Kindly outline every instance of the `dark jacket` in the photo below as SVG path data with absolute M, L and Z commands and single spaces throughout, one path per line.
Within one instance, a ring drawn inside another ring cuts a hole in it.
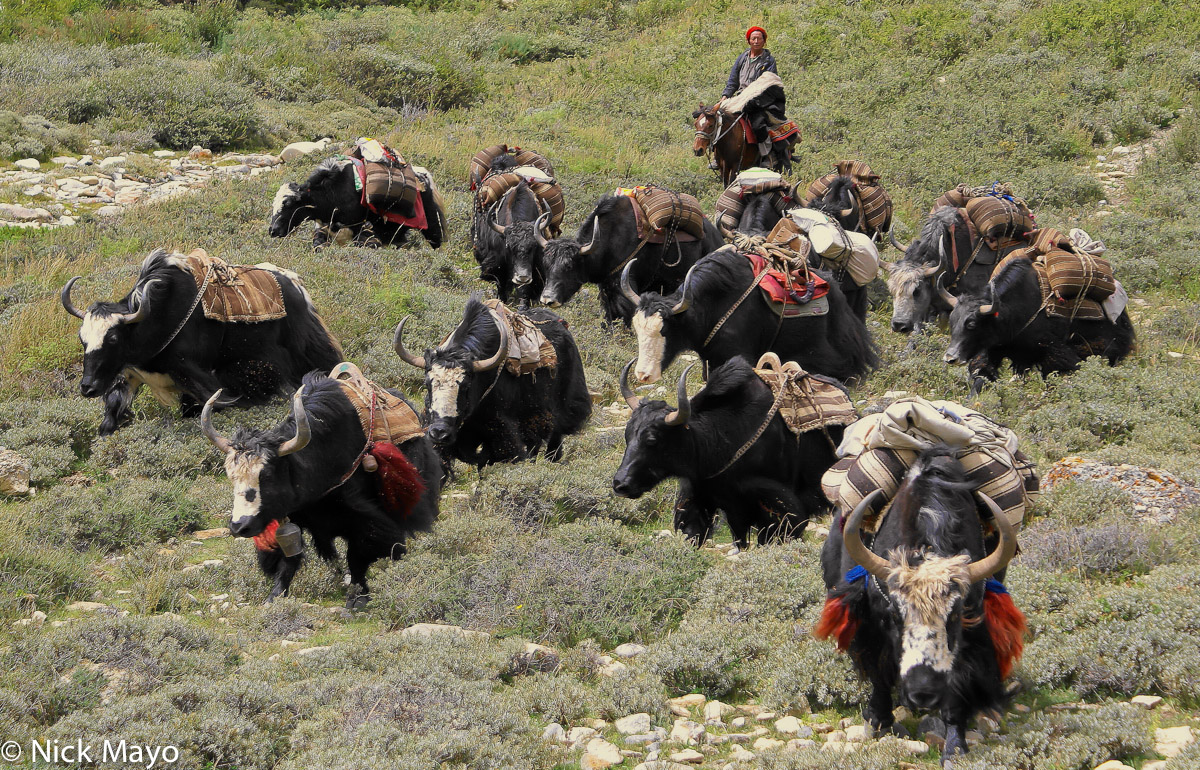
M 738 91 L 739 72 L 743 62 L 751 56 L 748 48 L 738 56 L 732 68 L 722 96 L 726 98 L 733 96 Z M 763 72 L 768 71 L 778 74 L 775 60 L 769 51 L 765 48 L 754 65 L 755 69 L 753 80 L 758 78 Z

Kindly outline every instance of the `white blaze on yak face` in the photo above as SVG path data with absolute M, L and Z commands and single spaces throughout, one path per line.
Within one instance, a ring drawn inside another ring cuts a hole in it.
M 283 184 L 277 191 L 274 197 L 270 217 L 270 219 L 275 219 L 281 212 L 287 201 L 299 195 L 298 191 L 294 188 L 292 184 Z
M 99 350 L 103 345 L 106 336 L 109 331 L 120 323 L 120 316 L 114 314 L 98 315 L 88 312 L 84 318 L 80 330 L 79 335 L 85 349 L 85 354 Z
M 969 585 L 967 574 L 970 557 L 965 556 L 933 557 L 915 566 L 909 565 L 905 557 L 893 568 L 888 580 L 889 593 L 900 610 L 904 623 L 900 669 L 901 678 L 917 665 L 924 665 L 940 673 L 949 673 L 952 669 L 955 657 L 949 646 L 947 620 L 957 600 L 964 596 Z
M 657 312 L 647 317 L 641 309 L 633 316 L 632 325 L 638 339 L 638 358 L 635 370 L 635 377 L 642 385 L 657 382 L 661 377 L 661 369 L 665 344 L 663 333 L 664 318 Z
M 235 452 L 229 452 L 225 459 L 225 469 L 234 489 L 234 499 L 231 524 L 236 525 L 247 522 L 258 514 L 261 508 L 260 476 L 265 464 L 264 459 L 258 456 Z
M 449 419 L 457 418 L 457 403 L 459 391 L 465 376 L 465 371 L 460 367 L 450 367 L 438 365 L 433 365 L 430 370 L 431 416 Z

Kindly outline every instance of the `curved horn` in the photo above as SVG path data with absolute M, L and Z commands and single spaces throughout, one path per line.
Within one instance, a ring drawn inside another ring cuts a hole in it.
M 203 433 L 213 444 L 225 454 L 229 454 L 233 450 L 231 442 L 213 428 L 211 418 L 214 405 L 220 396 L 223 389 L 218 389 L 207 401 L 202 410 L 200 418 L 200 425 Z
M 890 243 L 902 253 L 905 253 L 911 243 L 902 245 L 896 238 L 894 229 L 889 231 L 889 239 Z
M 146 318 L 149 308 L 149 304 L 147 300 L 147 296 L 150 289 L 154 284 L 160 282 L 159 279 L 153 279 L 145 283 L 140 290 L 135 292 L 131 297 L 131 302 L 136 301 L 136 305 L 130 313 L 120 314 L 119 319 L 120 324 L 130 324 L 140 322 Z
M 491 229 L 499 235 L 504 236 L 507 229 L 507 226 L 502 226 L 497 223 L 495 214 L 488 216 L 488 223 Z
M 839 216 L 844 217 L 849 216 L 854 213 L 854 206 L 846 209 L 839 210 Z
M 296 432 L 294 436 L 280 445 L 276 455 L 280 457 L 303 450 L 311 440 L 311 433 L 307 414 L 301 397 L 305 386 L 301 385 L 293 395 L 293 401 L 292 410 L 296 425 Z
M 698 262 L 689 269 L 681 286 L 681 298 L 677 304 L 672 308 L 671 312 L 673 315 L 683 313 L 690 307 L 691 301 L 689 297 L 689 290 L 692 277 L 694 271 L 699 264 Z
M 938 273 L 940 269 L 940 265 L 934 265 L 925 267 L 922 271 L 922 275 L 927 278 L 932 277 Z
M 539 245 L 545 250 L 549 242 L 547 238 L 542 233 L 551 214 L 547 212 L 538 217 L 534 226 L 534 236 Z
M 426 363 L 424 358 L 420 356 L 415 356 L 407 351 L 402 342 L 403 328 L 410 316 L 406 316 L 398 325 L 394 333 L 393 346 L 396 353 L 402 360 L 411 365 L 422 370 L 426 370 Z
M 508 325 L 497 312 L 489 308 L 489 312 L 497 326 L 500 336 L 499 346 L 495 354 L 484 361 L 476 361 L 472 362 L 473 371 L 478 372 L 490 371 L 500 365 L 508 353 Z
M 60 300 L 65 310 L 71 315 L 80 319 L 84 319 L 84 313 L 81 312 L 74 306 L 70 296 L 73 285 L 78 281 L 81 280 L 81 276 L 73 276 L 65 285 L 60 293 Z
M 630 272 L 633 265 L 636 261 L 636 258 L 630 260 L 623 269 L 621 274 L 620 285 L 621 290 L 625 297 L 631 301 L 636 307 L 640 300 L 640 296 L 633 288 L 630 281 Z
M 879 581 L 886 582 L 890 572 L 890 565 L 887 561 L 868 549 L 863 543 L 861 537 L 861 523 L 866 510 L 874 501 L 876 496 L 884 494 L 882 490 L 877 489 L 866 497 L 856 506 L 851 515 L 844 525 L 843 536 L 844 545 L 847 552 L 856 563 L 862 566 Z
M 595 244 L 598 234 L 600 220 L 599 217 L 593 217 L 593 234 L 590 242 L 586 246 L 581 247 L 580 252 L 582 254 L 588 254 Z
M 687 424 L 690 418 L 691 408 L 687 392 L 687 378 L 691 369 L 697 364 L 693 363 L 686 368 L 679 379 L 677 385 L 677 409 L 667 414 L 665 418 L 665 424 L 669 426 L 683 426 Z
M 938 293 L 942 300 L 952 309 L 956 307 L 959 301 L 957 297 L 950 293 L 944 286 L 944 273 L 938 277 L 936 287 Z
M 724 222 L 719 220 L 718 223 L 718 227 L 724 238 L 731 241 L 735 235 L 734 231 L 726 226 Z
M 632 410 L 636 410 L 640 404 L 640 398 L 634 394 L 627 381 L 629 370 L 636 363 L 637 359 L 636 357 L 628 362 L 622 370 L 619 383 L 622 396 L 628 405 Z
M 994 285 L 989 282 L 988 287 L 988 297 L 989 301 L 986 304 L 980 305 L 977 311 L 979 315 L 988 315 L 997 312 L 998 302 L 995 297 Z
M 968 580 L 973 583 L 986 579 L 1007 566 L 1016 553 L 1017 543 L 1015 529 L 996 503 L 986 494 L 976 490 L 977 495 L 991 512 L 995 524 L 999 532 L 1000 539 L 995 550 L 983 559 L 972 563 L 968 567 Z
M 887 262 L 886 260 L 880 259 L 880 265 L 889 275 L 896 267 L 895 263 Z

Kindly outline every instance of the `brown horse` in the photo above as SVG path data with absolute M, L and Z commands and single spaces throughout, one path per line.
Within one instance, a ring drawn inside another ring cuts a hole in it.
M 693 151 L 696 157 L 711 153 L 717 165 L 722 185 L 729 186 L 741 170 L 756 166 L 759 154 L 756 146 L 748 142 L 740 115 L 728 115 L 715 106 L 709 108 L 703 104 L 693 113 L 695 133 Z

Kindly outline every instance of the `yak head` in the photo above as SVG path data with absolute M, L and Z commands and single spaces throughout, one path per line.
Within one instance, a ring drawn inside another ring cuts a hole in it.
M 635 361 L 631 360 L 625 365 L 620 378 L 621 393 L 633 411 L 625 429 L 626 449 L 619 468 L 613 478 L 613 488 L 616 496 L 637 499 L 668 477 L 676 474 L 669 462 L 679 457 L 680 444 L 686 440 L 685 433 L 691 413 L 686 383 L 691 366 L 684 371 L 677 384 L 677 407 L 673 408 L 661 401 L 642 402 L 628 386 L 628 373 Z
M 84 348 L 84 365 L 80 388 L 83 397 L 97 397 L 108 391 L 121 373 L 137 356 L 140 338 L 138 332 L 150 309 L 149 294 L 162 279 L 153 279 L 142 282 L 121 302 L 98 302 L 91 305 L 85 313 L 77 310 L 71 299 L 71 289 L 81 277 L 75 276 L 69 280 L 60 293 L 61 303 L 66 311 L 82 321 L 79 336 Z M 160 253 L 156 250 L 147 261 Z
M 883 596 L 879 605 L 889 616 L 882 625 L 893 630 L 892 644 L 898 658 L 901 702 L 915 709 L 940 709 L 951 687 L 951 680 L 963 643 L 965 625 L 979 623 L 982 610 L 982 582 L 1005 567 L 1017 551 L 1014 528 L 993 500 L 982 493 L 975 493 L 991 512 L 1000 536 L 996 549 L 976 562 L 967 551 L 966 543 L 982 541 L 982 526 L 962 466 L 949 451 L 924 453 L 908 472 L 887 517 L 899 517 L 895 525 L 901 532 L 901 542 L 884 557 L 864 546 L 860 529 L 864 513 L 883 492 L 878 489 L 860 503 L 845 523 L 844 542 L 848 554 L 873 577 Z M 885 537 L 882 532 L 876 536 L 877 543 Z
M 271 237 L 281 238 L 286 236 L 305 220 L 312 217 L 314 208 L 311 202 L 311 191 L 305 187 L 293 182 L 280 185 L 274 197 L 268 221 L 268 230 Z
M 918 331 L 935 311 L 936 297 L 940 295 L 943 301 L 952 308 L 957 300 L 934 281 L 947 270 L 949 263 L 946 252 L 947 242 L 953 235 L 952 227 L 959 217 L 956 208 L 946 207 L 934 212 L 926 221 L 919 236 L 907 245 L 900 244 L 891 233 L 891 242 L 903 253 L 903 258 L 897 263 L 880 262 L 888 274 L 887 285 L 893 300 L 893 312 L 891 324 L 893 331 L 905 334 Z
M 943 357 L 946 364 L 963 365 L 984 351 L 994 346 L 1000 339 L 1001 305 L 999 294 L 994 283 L 989 281 L 982 296 L 965 296 L 955 299 L 950 317 L 950 345 Z
M 287 183 L 280 186 L 275 194 L 268 220 L 268 229 L 270 237 L 285 237 L 304 221 L 310 219 L 322 222 L 332 222 L 340 210 L 344 213 L 361 208 L 361 197 L 355 193 L 352 176 L 346 172 L 353 171 L 350 161 L 331 158 L 322 162 L 303 184 Z
M 545 284 L 540 299 L 542 303 L 552 308 L 556 308 L 569 301 L 580 289 L 587 280 L 587 259 L 596 247 L 599 228 L 599 220 L 594 211 L 574 238 L 561 237 L 551 240 L 545 239 L 541 227 L 535 227 L 535 234 L 543 250 L 543 263 L 546 271 Z M 587 243 L 580 243 L 586 237 Z
M 494 216 L 488 219 L 489 227 L 503 239 L 505 252 L 510 262 L 514 287 L 519 288 L 533 282 L 535 272 L 541 271 L 544 251 L 550 242 L 545 236 L 546 227 L 551 213 L 547 210 L 543 212 L 535 222 L 519 221 L 506 225 L 497 224 Z M 545 207 L 544 201 L 538 200 Z
M 471 402 L 472 385 L 477 375 L 484 375 L 489 385 L 503 373 L 488 374 L 503 365 L 508 348 L 508 326 L 497 312 L 483 305 L 477 297 L 472 297 L 467 304 L 463 320 L 446 341 L 437 348 L 426 350 L 422 357 L 408 352 L 402 341 L 403 330 L 407 317 L 400 322 L 394 333 L 394 349 L 401 360 L 425 371 L 427 434 L 434 443 L 443 447 L 453 445 L 462 422 L 480 404 Z M 496 351 L 483 359 L 481 351 L 493 347 Z
M 831 181 L 825 194 L 809 203 L 809 208 L 821 211 L 836 219 L 846 230 L 855 231 L 859 230 L 860 206 L 856 182 L 852 177 L 843 175 L 835 178 Z
M 652 384 L 661 378 L 662 369 L 671 363 L 667 351 L 667 331 L 674 317 L 686 311 L 690 305 L 689 292 L 692 275 L 696 266 L 690 268 L 679 290 L 668 297 L 664 297 L 655 292 L 638 293 L 631 284 L 630 271 L 637 259 L 633 259 L 624 267 L 621 277 L 621 289 L 627 299 L 635 305 L 635 311 L 632 320 L 632 327 L 638 337 L 638 351 L 637 364 L 634 371 L 637 381 L 642 384 Z
M 311 437 L 309 416 L 304 403 L 303 386 L 293 394 L 291 415 L 275 427 L 267 430 L 239 428 L 231 439 L 220 434 L 212 425 L 212 411 L 221 394 L 220 389 L 206 402 L 201 415 L 201 428 L 208 439 L 224 453 L 224 464 L 227 475 L 233 485 L 234 499 L 229 530 L 236 537 L 252 537 L 261 534 L 271 521 L 280 519 L 295 511 L 303 504 L 305 491 L 314 483 L 314 469 L 301 462 L 301 453 L 309 444 Z

